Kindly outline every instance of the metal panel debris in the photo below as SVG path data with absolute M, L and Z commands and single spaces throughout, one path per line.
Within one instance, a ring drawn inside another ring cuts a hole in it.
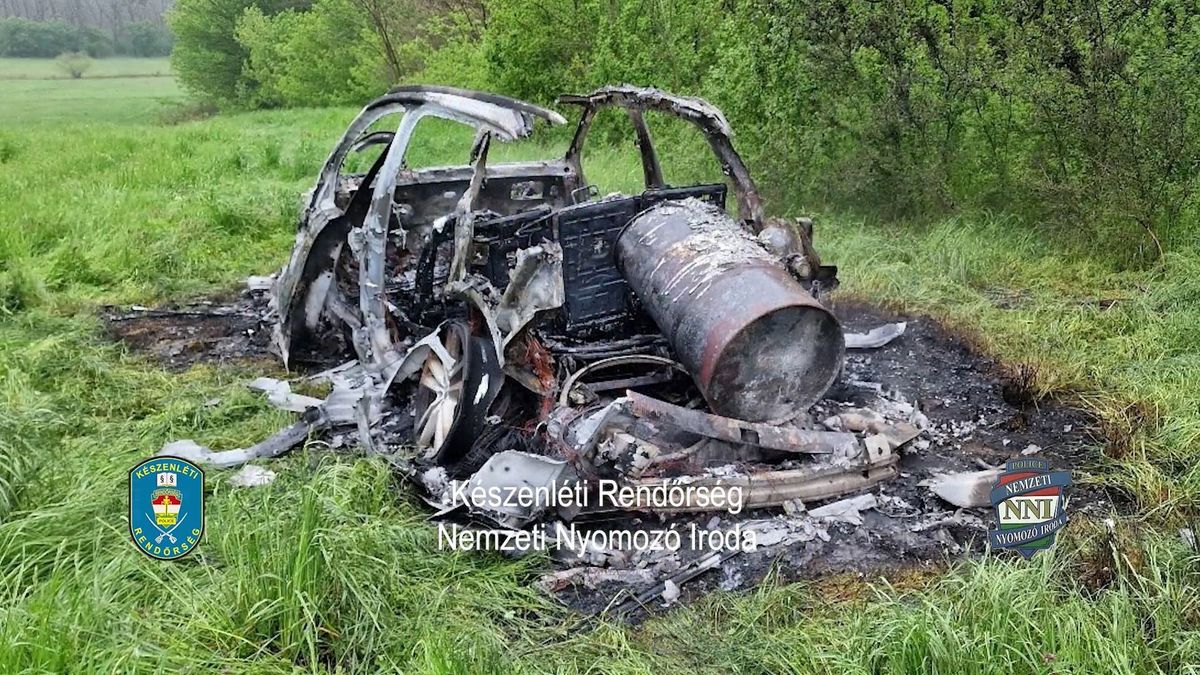
M 845 334 L 845 349 L 876 349 L 884 346 L 903 335 L 907 326 L 906 322 L 897 322 L 876 327 L 865 333 Z

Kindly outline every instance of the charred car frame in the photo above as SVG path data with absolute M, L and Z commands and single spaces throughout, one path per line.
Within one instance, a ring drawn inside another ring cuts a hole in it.
M 809 419 L 807 411 L 838 377 L 847 343 L 837 320 L 819 300 L 836 282 L 836 268 L 822 265 L 812 245 L 812 221 L 765 220 L 762 201 L 721 112 L 704 101 L 633 86 L 612 86 L 558 100 L 581 111 L 573 138 L 562 157 L 530 162 L 490 163 L 491 143 L 528 137 L 537 123 L 564 124 L 566 119 L 551 110 L 498 95 L 441 87 L 399 87 L 363 108 L 327 158 L 302 215 L 292 256 L 273 284 L 274 344 L 286 364 L 353 352 L 356 360 L 328 372 L 334 390 L 326 400 L 304 399 L 267 382 L 275 401 L 305 414 L 295 425 L 251 448 L 216 454 L 200 447 L 167 449 L 225 466 L 284 451 L 318 429 L 353 426 L 361 446 L 394 459 L 425 486 L 430 502 L 512 527 L 555 516 L 546 505 L 487 510 L 455 502 L 446 486 L 455 479 L 478 485 L 558 485 L 605 477 L 632 485 L 682 483 L 737 487 L 751 508 L 833 497 L 869 486 L 896 474 L 896 448 L 917 434 L 903 425 L 876 425 L 869 429 L 829 430 Z M 645 189 L 638 193 L 600 196 L 585 176 L 582 154 L 596 115 L 608 107 L 626 113 L 639 149 Z M 722 183 L 669 186 L 645 119 L 650 110 L 689 122 L 702 133 L 727 179 Z M 426 118 L 449 119 L 475 129 L 467 164 L 414 170 L 405 161 L 419 123 Z M 347 158 L 374 147 L 379 153 L 364 174 L 348 172 Z M 635 509 L 671 513 L 705 510 L 704 504 L 643 504 Z M 731 196 L 736 218 L 725 210 Z

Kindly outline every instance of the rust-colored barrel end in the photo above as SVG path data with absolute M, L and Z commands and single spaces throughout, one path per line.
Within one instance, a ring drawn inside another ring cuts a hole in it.
M 704 364 L 707 377 L 700 385 L 715 411 L 724 415 L 752 421 L 773 421 L 789 418 L 808 408 L 821 399 L 837 378 L 844 360 L 845 341 L 841 325 L 830 312 L 810 298 L 811 303 L 784 305 L 770 310 L 742 324 L 742 328 L 717 349 L 710 352 L 712 360 Z

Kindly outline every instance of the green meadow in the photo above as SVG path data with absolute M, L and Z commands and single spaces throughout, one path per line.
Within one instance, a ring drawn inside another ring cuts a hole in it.
M 0 59 L 0 672 L 220 672 L 957 673 L 1200 673 L 1200 555 L 1180 541 L 1179 528 L 1192 527 L 1200 496 L 1200 251 L 1176 247 L 1156 266 L 1134 272 L 1065 252 L 1034 229 L 982 212 L 928 224 L 882 224 L 831 213 L 814 213 L 821 256 L 840 266 L 843 293 L 939 318 L 1013 369 L 1025 369 L 1039 394 L 1065 399 L 1094 413 L 1105 440 L 1075 481 L 1103 484 L 1129 504 L 1108 523 L 1076 517 L 1053 549 L 1028 561 L 1001 555 L 874 578 L 842 577 L 787 585 L 772 576 L 752 592 L 718 592 L 634 626 L 603 620 L 583 622 L 532 587 L 544 561 L 440 551 L 427 512 L 383 462 L 309 446 L 270 463 L 279 479 L 263 489 L 231 489 L 227 472 L 210 471 L 206 537 L 195 554 L 175 564 L 150 560 L 129 544 L 125 519 L 128 469 L 170 440 L 187 437 L 215 447 L 237 447 L 272 432 L 291 419 L 242 386 L 244 380 L 281 369 L 270 361 L 172 372 L 105 339 L 98 313 L 104 305 L 154 304 L 236 289 L 246 276 L 277 270 L 290 254 L 300 202 L 330 147 L 356 112 L 352 107 L 195 115 L 161 60 L 103 60 L 81 80 L 61 79 L 48 62 Z M 636 186 L 641 173 L 629 148 L 597 148 L 586 158 L 592 179 L 607 189 Z M 414 162 L 462 162 L 470 139 L 433 127 Z M 553 137 L 505 149 L 498 156 L 533 157 L 561 152 L 566 144 Z M 688 170 L 699 162 L 695 145 L 679 143 L 664 159 Z

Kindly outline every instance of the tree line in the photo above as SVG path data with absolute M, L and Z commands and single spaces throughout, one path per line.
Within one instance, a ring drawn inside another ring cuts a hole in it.
M 170 53 L 173 40 L 165 24 L 165 12 L 173 5 L 173 0 L 0 0 L 0 56 L 45 58 L 67 53 L 85 53 L 97 58 L 118 54 L 137 56 L 164 56 Z
M 780 208 L 834 208 L 902 221 L 974 210 L 1000 211 L 1018 216 L 1013 225 L 1060 233 L 1074 245 L 1133 264 L 1158 261 L 1172 246 L 1194 245 L 1197 232 L 1196 180 L 1200 167 L 1200 97 L 1200 11 L 1192 0 L 653 0 L 179 0 L 169 19 L 178 42 L 172 59 L 180 79 L 197 96 L 231 106 L 258 107 L 356 104 L 398 82 L 432 81 L 487 89 L 545 103 L 557 94 L 611 82 L 646 84 L 707 97 L 725 110 L 763 186 Z
M 11 18 L 22 18 L 40 22 L 60 21 L 76 26 L 91 26 L 107 31 L 110 35 L 114 35 L 125 26 L 143 22 L 163 25 L 165 12 L 174 4 L 174 0 L 0 0 L 0 17 Z
M 174 41 L 167 27 L 149 22 L 138 22 L 125 25 L 114 35 L 92 26 L 75 26 L 62 21 L 35 21 L 17 18 L 0 19 L 0 57 L 47 58 L 65 54 L 85 54 L 92 57 L 106 57 L 116 55 L 147 57 L 159 57 L 169 55 Z

